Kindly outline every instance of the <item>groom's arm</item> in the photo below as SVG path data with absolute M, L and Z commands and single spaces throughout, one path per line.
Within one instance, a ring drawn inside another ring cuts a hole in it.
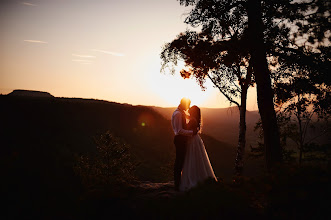
M 192 136 L 193 135 L 193 131 L 191 130 L 187 130 L 182 127 L 182 115 L 179 113 L 178 113 L 174 115 L 174 127 L 176 131 L 175 130 L 176 135 Z

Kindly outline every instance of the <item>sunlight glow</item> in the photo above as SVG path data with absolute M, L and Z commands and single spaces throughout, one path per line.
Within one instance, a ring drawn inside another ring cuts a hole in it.
M 173 106 L 177 106 L 183 97 L 189 98 L 191 101 L 191 106 L 196 105 L 200 106 L 204 104 L 210 96 L 212 92 L 212 86 L 210 82 L 206 80 L 207 89 L 204 91 L 202 91 L 200 86 L 197 84 L 196 80 L 191 78 L 189 79 L 185 79 L 180 76 L 179 71 L 184 68 L 184 63 L 179 63 L 178 67 L 176 67 L 175 75 L 167 74 L 168 73 L 155 75 L 153 78 L 154 89 L 156 93 L 170 105 Z

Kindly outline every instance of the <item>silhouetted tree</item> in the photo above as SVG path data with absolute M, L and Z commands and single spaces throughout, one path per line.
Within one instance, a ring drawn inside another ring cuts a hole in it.
M 302 53 L 299 60 L 292 59 L 292 63 L 284 63 L 288 61 L 279 62 L 279 65 L 274 74 L 278 78 L 274 83 L 276 98 L 276 102 L 280 111 L 282 111 L 288 115 L 288 124 L 295 124 L 295 126 L 292 130 L 291 137 L 297 145 L 299 150 L 299 164 L 301 164 L 304 151 L 314 140 L 330 131 L 328 128 L 328 120 L 331 114 L 331 106 L 328 104 L 331 100 L 331 86 L 329 77 L 327 77 L 327 72 L 329 69 L 331 61 L 328 59 L 324 60 L 319 57 L 316 59 L 316 54 L 311 50 L 315 50 L 315 47 L 304 45 L 300 47 L 301 53 Z M 307 134 L 310 127 L 318 122 L 321 126 L 319 135 L 307 138 Z M 286 79 L 283 75 L 287 75 Z
M 243 42 L 243 49 L 249 52 L 253 72 L 257 86 L 257 99 L 263 127 L 265 152 L 267 167 L 270 168 L 276 163 L 281 161 L 282 157 L 279 134 L 273 100 L 274 96 L 270 76 L 270 64 L 277 65 L 277 58 L 297 56 L 300 57 L 300 50 L 298 50 L 298 44 L 302 44 L 307 41 L 322 44 L 328 37 L 326 33 L 330 29 L 328 20 L 330 5 L 329 1 L 323 0 L 302 1 L 278 0 L 272 0 L 266 1 L 254 0 L 180 0 L 180 4 L 194 7 L 187 17 L 185 22 L 195 27 L 201 26 L 201 32 L 209 31 L 211 38 L 220 41 L 232 40 L 236 38 Z
M 290 117 L 289 115 L 281 111 L 277 111 L 276 114 L 277 122 L 279 129 L 280 138 L 280 142 L 282 150 L 282 155 L 283 163 L 291 163 L 295 161 L 295 159 L 294 155 L 296 152 L 292 149 L 288 147 L 288 141 L 291 137 L 292 139 L 294 128 L 295 130 L 295 125 L 291 123 L 289 123 Z M 265 149 L 263 141 L 264 133 L 263 134 L 262 123 L 260 119 L 256 124 L 253 131 L 258 132 L 258 139 L 256 143 L 256 145 L 250 145 L 250 150 L 249 157 L 256 158 L 260 158 L 264 156 L 264 153 Z
M 278 123 L 281 127 L 281 135 L 284 139 L 282 146 L 286 147 L 286 138 L 291 138 L 298 147 L 299 155 L 299 164 L 301 164 L 303 158 L 303 154 L 308 151 L 312 154 L 317 151 L 323 151 L 324 158 L 328 158 L 327 154 L 330 149 L 327 149 L 319 146 L 313 141 L 330 132 L 328 122 L 331 112 L 331 106 L 328 104 L 331 100 L 331 87 L 329 73 L 330 59 L 325 59 L 329 52 L 324 44 L 321 44 L 317 47 L 313 47 L 311 43 L 306 43 L 297 47 L 297 53 L 300 52 L 300 56 L 294 55 L 289 56 L 285 55 L 279 56 L 277 64 L 272 70 L 273 86 L 275 91 L 276 105 L 278 112 Z M 317 128 L 320 134 L 312 135 L 313 127 Z M 257 127 L 261 127 L 258 123 Z
M 115 136 L 109 131 L 95 138 L 96 152 L 92 154 L 77 156 L 76 161 L 74 168 L 75 172 L 81 177 L 83 183 L 86 187 L 105 186 L 110 186 L 116 184 L 121 184 L 131 182 L 134 178 L 134 172 L 136 164 L 135 160 L 132 157 L 130 151 L 130 147 L 122 140 Z
M 297 158 L 300 165 L 303 161 L 330 162 L 331 158 L 331 147 L 322 139 L 331 134 L 329 123 L 329 115 L 323 115 L 322 118 L 317 117 L 319 113 L 315 111 L 313 107 L 306 98 L 302 99 L 294 98 L 280 107 L 279 106 L 277 113 L 277 120 L 280 131 L 280 137 L 283 156 L 283 160 L 287 162 L 294 162 Z M 250 156 L 258 158 L 264 155 L 264 144 L 257 140 L 257 146 L 251 146 L 251 151 Z M 255 131 L 259 131 L 259 139 L 263 139 L 262 125 L 260 120 L 255 127 Z M 298 151 L 294 150 L 292 142 L 293 141 Z M 282 106 L 286 104 L 286 107 Z M 293 155 L 299 155 L 296 157 Z

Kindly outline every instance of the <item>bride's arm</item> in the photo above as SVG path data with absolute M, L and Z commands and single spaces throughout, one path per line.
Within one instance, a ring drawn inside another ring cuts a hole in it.
M 189 122 L 188 127 L 193 133 L 193 135 L 197 134 L 198 130 L 198 124 L 196 120 L 195 119 L 191 119 Z

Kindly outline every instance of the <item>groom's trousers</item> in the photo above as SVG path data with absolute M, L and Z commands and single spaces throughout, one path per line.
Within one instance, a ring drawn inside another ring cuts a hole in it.
M 174 167 L 174 181 L 175 187 L 177 190 L 180 184 L 181 176 L 181 174 L 185 158 L 187 145 L 187 136 L 177 135 L 174 138 L 174 142 L 176 150 L 176 157 Z

